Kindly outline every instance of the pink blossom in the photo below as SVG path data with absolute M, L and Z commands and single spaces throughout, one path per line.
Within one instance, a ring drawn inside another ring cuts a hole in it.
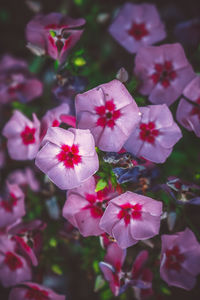
M 182 137 L 182 133 L 176 123 L 174 122 L 173 117 L 168 107 L 164 104 L 162 105 L 152 105 L 145 107 L 140 108 L 142 114 L 140 122 L 136 128 L 132 133 L 124 146 L 126 150 L 130 152 L 139 157 L 140 156 L 144 157 L 144 158 L 156 163 L 163 163 L 171 153 L 175 144 Z
M 92 135 L 89 130 L 82 130 L 71 128 L 68 131 L 58 127 L 50 127 L 47 131 L 47 133 L 43 140 L 44 144 L 43 148 L 39 151 L 36 157 L 36 163 L 37 167 L 43 171 L 60 189 L 71 189 L 76 187 L 93 175 L 98 169 L 99 165 L 98 157 L 95 148 L 94 140 Z
M 20 218 L 24 216 L 26 212 L 25 209 L 24 198 L 24 194 L 20 188 L 15 184 L 11 184 L 7 183 L 7 193 L 4 197 L 0 197 L 0 228 L 3 228 L 15 222 Z
M 28 43 L 28 48 L 32 49 L 33 52 L 39 55 L 46 53 L 54 59 L 57 60 L 57 59 L 62 63 L 64 62 L 67 56 L 68 52 L 77 42 L 80 38 L 83 32 L 84 31 L 78 28 L 86 23 L 84 19 L 73 19 L 65 15 L 58 13 L 51 13 L 47 15 L 37 15 L 27 24 L 26 31 L 26 36 Z
M 15 285 L 25 280 L 30 280 L 31 278 L 31 270 L 27 261 L 22 256 L 17 254 L 15 250 L 16 245 L 14 241 L 12 241 L 5 236 L 1 236 L 0 239 L 0 281 L 4 287 L 14 286 Z
M 158 234 L 160 225 L 160 216 L 162 212 L 162 203 L 145 196 L 139 195 L 135 193 L 130 192 L 126 192 L 110 201 L 101 219 L 99 226 L 107 233 L 115 238 L 119 247 L 124 248 L 131 247 L 129 246 L 136 244 L 140 240 L 144 240 L 152 237 Z
M 33 171 L 30 167 L 28 167 L 24 169 L 18 169 L 14 171 L 9 174 L 7 179 L 9 183 L 13 184 L 17 184 L 22 187 L 29 186 L 32 191 L 38 192 L 40 189 L 40 184 L 38 180 L 37 180 Z
M 9 102 L 18 100 L 22 102 L 28 102 L 38 97 L 42 94 L 43 87 L 41 82 L 37 79 L 32 76 L 31 75 L 28 70 L 28 66 L 26 62 L 22 60 L 16 59 L 13 56 L 5 55 L 0 62 L 0 103 L 4 104 Z
M 183 231 L 177 233 L 173 235 L 162 235 L 162 246 L 161 255 L 160 274 L 163 280 L 167 282 L 169 286 L 170 285 L 176 286 L 187 290 L 191 290 L 195 285 L 196 281 L 196 277 L 200 272 L 200 244 L 198 243 L 194 234 L 190 229 L 187 228 Z
M 177 43 L 178 44 L 167 44 L 155 47 L 151 46 L 141 48 L 138 52 L 135 59 L 135 67 L 134 71 L 136 76 L 141 80 L 140 91 L 143 95 L 149 95 L 149 99 L 152 103 L 157 104 L 161 104 L 165 103 L 169 106 L 180 96 L 186 84 L 190 82 L 195 76 L 195 74 L 185 55 L 184 51 L 181 45 Z
M 36 155 L 38 151 L 40 144 L 40 137 L 39 139 L 40 131 L 40 123 L 35 114 L 33 114 L 33 123 L 25 116 L 21 112 L 16 110 L 11 118 L 8 122 L 3 129 L 3 135 L 8 139 L 7 144 L 10 157 L 15 160 L 32 160 Z
M 182 98 L 179 103 L 176 114 L 176 117 L 179 123 L 188 130 L 191 131 L 195 131 L 193 132 L 197 135 L 196 136 L 200 137 L 200 76 L 196 76 L 185 88 L 183 92 L 183 95 L 190 100 L 190 102 Z
M 136 53 L 141 46 L 151 45 L 159 41 L 163 40 L 166 36 L 166 34 L 163 23 L 161 22 L 160 17 L 155 5 L 149 4 L 139 4 L 125 3 L 122 7 L 119 13 L 112 24 L 110 25 L 109 30 L 110 34 L 115 38 L 118 43 L 122 45 L 125 49 L 131 53 Z
M 104 151 L 113 151 L 118 152 L 122 147 L 125 141 L 126 141 L 140 119 L 139 110 L 134 100 L 125 87 L 121 82 L 117 80 L 112 81 L 101 85 L 82 94 L 78 94 L 75 100 L 78 128 L 85 129 L 90 129 L 94 137 L 97 146 Z
M 60 295 L 56 293 L 50 289 L 46 287 L 33 282 L 23 282 L 19 284 L 21 285 L 15 286 L 17 287 L 12 288 L 11 292 L 10 292 L 8 300 L 23 300 L 27 299 L 36 300 L 64 300 L 66 299 L 64 295 Z
M 83 236 L 98 235 L 102 234 L 103 230 L 99 228 L 99 223 L 101 218 L 103 214 L 108 201 L 116 195 L 116 194 L 106 187 L 103 191 L 95 192 L 96 184 L 94 177 L 90 177 L 90 178 L 78 187 L 67 192 L 67 199 L 63 208 L 63 215 L 68 221 L 72 223 L 72 225 L 78 228 L 80 232 Z

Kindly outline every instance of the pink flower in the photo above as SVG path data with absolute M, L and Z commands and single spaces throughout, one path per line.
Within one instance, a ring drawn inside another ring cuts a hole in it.
M 178 44 L 167 44 L 155 47 L 151 46 L 141 48 L 138 52 L 135 59 L 135 67 L 134 71 L 136 76 L 141 80 L 140 92 L 144 95 L 149 95 L 149 99 L 152 103 L 157 104 L 161 104 L 165 103 L 169 106 L 180 96 L 186 84 L 190 82 L 195 76 L 195 74 L 191 66 L 186 58 L 184 51 L 181 45 L 177 43 Z
M 26 37 L 28 42 L 28 48 L 32 49 L 33 52 L 39 55 L 46 53 L 54 59 L 58 59 L 62 63 L 64 62 L 67 56 L 68 52 L 77 42 L 80 38 L 83 32 L 84 31 L 78 28 L 86 23 L 84 19 L 73 19 L 65 15 L 58 13 L 51 13 L 47 15 L 37 15 L 27 24 L 26 31 Z
M 140 119 L 139 110 L 134 100 L 125 87 L 119 80 L 114 80 L 110 82 L 99 86 L 82 94 L 78 94 L 75 100 L 78 128 L 85 129 L 90 129 L 94 137 L 97 146 L 104 151 L 113 151 L 118 152 L 122 147 L 125 141 L 126 141 Z
M 145 107 L 140 108 L 142 114 L 141 121 L 136 128 L 132 133 L 124 146 L 126 150 L 130 152 L 139 157 L 140 156 L 144 157 L 144 158 L 156 163 L 163 163 L 171 153 L 173 149 L 174 144 L 182 137 L 182 133 L 176 123 L 174 122 L 173 117 L 168 107 L 164 104 L 162 105 L 152 105 Z
M 162 246 L 161 255 L 160 274 L 163 280 L 167 282 L 169 286 L 170 285 L 176 286 L 187 290 L 191 290 L 195 285 L 196 281 L 195 277 L 200 273 L 200 245 L 197 241 L 195 236 L 190 229 L 187 228 L 183 231 L 177 233 L 173 235 L 162 235 Z
M 26 62 L 22 60 L 16 59 L 9 55 L 5 55 L 0 62 L 0 103 L 4 104 L 9 102 L 18 100 L 22 102 L 28 102 L 38 97 L 42 94 L 43 87 L 41 82 L 37 79 L 31 76 L 28 70 L 28 66 Z
M 37 167 L 43 171 L 60 189 L 71 189 L 80 185 L 84 181 L 90 177 L 98 170 L 99 164 L 98 158 L 97 154 L 95 150 L 94 140 L 89 130 L 82 130 L 71 128 L 68 131 L 58 127 L 50 127 L 47 131 L 47 133 L 43 140 L 44 146 L 38 153 L 36 157 L 36 163 Z
M 109 26 L 109 31 L 113 38 L 127 50 L 131 53 L 136 53 L 141 46 L 151 45 L 159 41 L 163 40 L 166 36 L 166 34 L 163 23 L 161 22 L 160 17 L 156 8 L 155 5 L 149 4 L 139 4 L 125 3 L 122 7 L 119 13 L 113 23 Z
M 59 127 L 62 122 L 62 117 L 68 115 L 70 108 L 69 110 L 69 105 L 65 103 L 62 104 L 52 109 L 47 111 L 47 112 L 43 117 L 41 121 L 41 137 L 43 138 L 46 133 L 48 128 L 51 127 Z
M 0 239 L 0 281 L 4 287 L 14 286 L 15 285 L 23 281 L 32 279 L 31 278 L 31 270 L 28 263 L 27 262 L 22 256 L 17 254 L 15 250 L 16 245 L 14 241 L 12 241 L 5 236 L 1 236 Z
M 10 292 L 8 300 L 23 300 L 27 299 L 36 300 L 64 300 L 66 299 L 64 295 L 60 295 L 56 293 L 50 289 L 46 287 L 33 282 L 23 282 L 19 284 L 21 285 L 15 286 L 17 287 L 12 288 L 11 292 Z
M 95 192 L 96 184 L 94 177 L 90 177 L 90 178 L 78 187 L 67 192 L 67 200 L 63 208 L 63 215 L 68 221 L 72 223 L 72 225 L 78 228 L 80 232 L 83 236 L 98 235 L 102 234 L 103 230 L 99 228 L 99 223 L 101 218 L 103 214 L 108 201 L 115 195 L 110 189 L 106 188 L 103 191 Z
M 39 139 L 40 131 L 40 123 L 35 114 L 33 114 L 33 123 L 27 118 L 19 111 L 16 110 L 11 118 L 8 122 L 3 129 L 3 134 L 8 140 L 7 144 L 10 157 L 15 160 L 32 160 L 36 155 L 38 151 L 40 144 L 40 137 Z
M 7 179 L 9 183 L 13 184 L 17 184 L 21 186 L 22 188 L 26 186 L 29 186 L 32 191 L 38 192 L 40 189 L 40 184 L 38 180 L 37 180 L 33 171 L 31 168 L 27 167 L 28 168 L 22 169 L 24 170 L 18 169 L 14 171 L 9 174 Z
M 177 109 L 176 116 L 178 122 L 189 131 L 195 131 L 193 132 L 197 135 L 196 136 L 200 137 L 200 76 L 196 76 L 186 87 L 183 92 L 183 95 L 191 101 L 191 102 L 188 101 L 183 98 L 180 101 Z
M 135 193 L 130 192 L 126 192 L 110 201 L 101 219 L 99 226 L 107 233 L 115 238 L 119 247 L 124 248 L 131 247 L 129 246 L 136 244 L 140 240 L 144 240 L 152 237 L 158 234 L 160 225 L 160 216 L 162 212 L 162 203 L 145 196 L 139 195 Z
M 123 278 L 124 273 L 122 272 L 122 268 L 124 261 L 126 257 L 126 250 L 122 250 L 122 249 L 118 247 L 116 243 L 112 243 L 108 246 L 107 251 L 107 253 L 104 259 L 104 262 L 100 262 L 99 264 L 100 268 L 104 275 L 105 279 L 109 282 L 110 288 L 114 295 L 117 296 L 120 294 L 122 285 L 121 283 L 121 279 Z
M 7 182 L 7 194 L 4 198 L 0 197 L 0 228 L 3 228 L 15 222 L 26 214 L 24 200 L 24 194 L 20 188 L 15 184 L 8 184 Z

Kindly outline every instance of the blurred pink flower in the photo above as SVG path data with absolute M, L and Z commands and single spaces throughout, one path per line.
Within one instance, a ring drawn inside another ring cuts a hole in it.
M 58 127 L 50 127 L 47 131 L 47 133 L 43 140 L 44 146 L 38 153 L 36 157 L 36 163 L 37 167 L 43 171 L 60 189 L 71 189 L 76 187 L 93 175 L 97 171 L 99 167 L 99 163 L 97 154 L 95 150 L 95 146 L 93 137 L 89 130 L 82 130 L 71 128 L 68 131 Z
M 167 44 L 159 46 L 150 46 L 141 48 L 138 52 L 135 59 L 135 67 L 134 72 L 137 77 L 141 80 L 140 91 L 144 95 L 149 95 L 149 101 L 155 104 L 161 104 L 165 103 L 169 106 L 180 96 L 186 84 L 190 82 L 195 76 L 195 74 L 185 55 L 183 48 L 180 44 L 176 43 L 177 44 Z
M 136 128 L 132 133 L 127 141 L 124 146 L 126 150 L 130 152 L 139 157 L 144 157 L 144 158 L 156 163 L 163 163 L 172 152 L 174 146 L 182 136 L 181 131 L 175 122 L 174 123 L 173 117 L 168 107 L 164 104 L 162 105 L 152 105 L 145 107 L 141 107 L 140 110 L 142 114 L 141 121 Z
M 1 236 L 0 239 L 0 281 L 4 287 L 8 287 L 13 286 L 26 280 L 30 280 L 31 278 L 31 270 L 29 265 L 27 261 L 22 256 L 17 254 L 15 250 L 16 245 L 14 241 L 12 241 L 5 236 Z
M 139 110 L 136 103 L 123 84 L 117 80 L 112 81 L 101 85 L 82 94 L 78 94 L 75 100 L 77 119 L 77 127 L 83 129 L 90 129 L 94 137 L 97 146 L 104 151 L 113 151 L 118 152 L 122 147 L 124 143 L 128 138 L 140 119 Z
M 159 41 L 163 40 L 166 36 L 166 34 L 163 23 L 161 22 L 160 17 L 155 5 L 149 4 L 139 4 L 125 3 L 122 7 L 114 21 L 110 26 L 109 31 L 113 38 L 127 50 L 131 53 L 136 53 L 141 46 L 151 45 Z
M 200 76 L 196 76 L 185 88 L 183 92 L 183 95 L 190 100 L 190 102 L 182 98 L 179 103 L 176 114 L 177 121 L 184 127 L 188 130 L 190 131 L 194 131 L 197 137 L 200 137 Z
M 17 160 L 30 160 L 34 159 L 38 151 L 40 144 L 40 137 L 39 139 L 40 131 L 40 123 L 35 114 L 33 114 L 33 123 L 25 116 L 21 112 L 16 110 L 11 118 L 8 122 L 3 129 L 2 134 L 8 139 L 7 144 L 9 154 L 12 159 Z
M 96 182 L 93 176 L 86 181 L 78 187 L 67 192 L 67 199 L 63 208 L 63 216 L 76 227 L 78 228 L 80 232 L 83 236 L 98 235 L 102 234 L 103 230 L 99 228 L 99 223 L 101 218 L 103 214 L 108 201 L 116 195 L 110 188 L 106 188 L 103 190 L 95 193 Z
M 15 100 L 16 101 L 18 100 L 22 102 L 28 102 L 40 96 L 41 96 L 43 88 L 42 83 L 37 79 L 32 76 L 31 75 L 28 70 L 28 66 L 26 62 L 22 60 L 16 59 L 13 56 L 5 55 L 0 62 L 0 104 L 4 104 Z
M 56 293 L 50 289 L 46 287 L 33 282 L 23 282 L 19 284 L 21 285 L 15 286 L 17 287 L 12 288 L 11 292 L 10 292 L 8 300 L 21 300 L 25 299 L 38 300 L 64 300 L 66 299 L 64 295 L 60 295 Z
M 24 200 L 24 194 L 22 190 L 15 184 L 11 184 L 7 183 L 7 192 L 5 196 L 5 198 L 0 196 L 0 228 L 3 228 L 14 223 L 15 222 L 26 214 Z
M 85 19 L 73 19 L 67 16 L 59 13 L 51 13 L 47 15 L 37 15 L 27 24 L 26 29 L 26 36 L 28 43 L 28 48 L 32 50 L 32 52 L 38 55 L 47 54 L 56 60 L 59 59 L 60 63 L 64 62 L 67 56 L 68 52 L 77 42 L 80 38 L 83 32 L 79 27 L 85 24 Z
M 169 286 L 170 285 L 176 286 L 187 290 L 191 290 L 195 285 L 196 281 L 196 277 L 200 272 L 200 244 L 198 243 L 194 234 L 190 229 L 186 228 L 184 231 L 175 233 L 174 235 L 162 235 L 162 246 L 161 255 L 160 274 L 163 280 L 167 282 Z
M 130 192 L 127 192 L 109 201 L 108 205 L 101 219 L 99 224 L 100 228 L 115 238 L 119 247 L 124 248 L 131 247 L 129 246 L 136 244 L 140 240 L 144 240 L 152 237 L 158 234 L 160 226 L 160 216 L 162 212 L 162 203 L 145 196 Z
M 36 178 L 33 170 L 29 167 L 28 167 L 24 169 L 18 169 L 14 171 L 9 174 L 7 179 L 9 183 L 13 184 L 17 184 L 23 188 L 24 187 L 29 186 L 30 189 L 36 192 L 38 192 L 40 189 L 40 184 L 38 180 Z

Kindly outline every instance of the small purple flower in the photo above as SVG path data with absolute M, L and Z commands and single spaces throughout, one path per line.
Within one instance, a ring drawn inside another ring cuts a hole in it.
M 99 165 L 98 157 L 95 148 L 94 140 L 92 135 L 89 130 L 82 130 L 71 128 L 68 131 L 58 127 L 50 127 L 47 131 L 47 133 L 43 140 L 44 146 L 38 153 L 36 157 L 36 163 L 37 167 L 43 171 L 60 189 L 71 189 L 76 187 L 93 175 L 98 169 Z
M 67 56 L 68 52 L 77 42 L 80 38 L 83 32 L 79 27 L 85 24 L 85 19 L 73 19 L 65 15 L 58 13 L 51 13 L 47 15 L 37 15 L 27 24 L 26 31 L 26 36 L 28 43 L 28 47 L 34 51 L 40 55 L 45 53 L 52 57 L 53 59 L 58 60 L 62 63 L 64 62 Z
M 194 18 L 196 19 L 193 19 L 179 23 L 175 26 L 174 33 L 175 36 L 177 41 L 178 41 L 182 44 L 187 47 L 194 47 L 194 48 L 198 47 L 198 45 L 200 41 L 200 19 L 198 18 Z
M 24 216 L 26 212 L 25 209 L 24 198 L 24 194 L 22 190 L 15 184 L 11 184 L 7 183 L 7 192 L 5 196 L 3 197 L 0 196 L 0 228 L 3 228 L 14 223 L 15 222 L 20 218 Z
M 189 131 L 194 131 L 197 137 L 200 137 L 200 76 L 196 76 L 185 88 L 182 94 L 192 102 L 187 101 L 183 97 L 180 101 L 177 109 L 176 116 L 178 122 Z
M 85 129 L 90 129 L 94 137 L 97 146 L 104 151 L 113 151 L 118 152 L 122 147 L 125 141 L 126 141 L 140 119 L 139 110 L 134 100 L 125 87 L 121 82 L 117 80 L 112 81 L 101 85 L 82 94 L 78 94 L 75 100 L 78 128 Z
M 32 279 L 31 278 L 31 270 L 29 265 L 27 261 L 22 256 L 17 254 L 15 251 L 16 245 L 14 241 L 12 241 L 5 236 L 4 235 L 0 237 L 0 281 L 4 287 L 8 287 L 13 286 L 23 281 Z
M 176 123 L 174 122 L 173 117 L 168 107 L 164 104 L 162 105 L 152 105 L 145 107 L 140 108 L 142 114 L 141 121 L 136 128 L 132 133 L 127 141 L 124 146 L 126 150 L 132 153 L 137 156 L 141 156 L 153 162 L 158 163 L 163 163 L 171 153 L 173 149 L 174 144 L 182 137 L 182 133 Z
M 43 88 L 42 83 L 37 79 L 31 76 L 28 70 L 28 66 L 26 62 L 22 60 L 16 59 L 9 55 L 5 55 L 0 62 L 0 104 L 3 104 L 18 100 L 22 102 L 28 102 L 40 96 L 41 96 Z
M 159 41 L 163 40 L 166 36 L 166 34 L 163 23 L 161 22 L 160 17 L 155 5 L 149 4 L 139 4 L 125 3 L 114 21 L 110 26 L 109 29 L 110 34 L 128 51 L 131 53 L 136 53 L 142 46 L 151 45 Z
M 107 233 L 115 238 L 119 247 L 124 248 L 131 247 L 129 246 L 136 244 L 140 240 L 144 240 L 152 237 L 158 234 L 160 225 L 160 216 L 162 212 L 162 203 L 145 196 L 130 192 L 126 192 L 110 201 L 101 219 L 99 226 Z
M 33 123 L 25 116 L 21 112 L 16 110 L 11 118 L 8 122 L 3 129 L 3 135 L 8 139 L 7 144 L 9 154 L 12 159 L 17 160 L 30 160 L 34 159 L 38 151 L 40 144 L 40 123 L 35 114 L 33 114 Z
M 29 186 L 32 191 L 38 192 L 40 189 L 40 184 L 38 180 L 37 180 L 33 171 L 30 167 L 28 167 L 23 170 L 19 169 L 18 169 L 14 171 L 9 174 L 7 179 L 9 183 L 13 184 L 17 184 L 22 187 Z
M 184 51 L 181 45 L 177 43 L 178 44 L 167 44 L 155 47 L 151 46 L 141 48 L 138 52 L 135 59 L 135 67 L 134 71 L 136 76 L 141 80 L 140 92 L 144 95 L 149 95 L 149 99 L 152 103 L 157 104 L 161 104 L 165 103 L 169 106 L 180 96 L 184 88 L 195 76 L 195 74 L 191 66 L 186 58 Z
M 91 177 L 86 181 L 78 187 L 67 192 L 67 199 L 63 208 L 63 216 L 76 227 L 78 228 L 80 232 L 83 236 L 98 235 L 102 234 L 104 231 L 99 227 L 99 223 L 101 218 L 103 214 L 108 201 L 116 195 L 108 187 L 103 190 L 95 193 L 96 183 L 95 178 Z
M 187 228 L 183 231 L 177 233 L 173 235 L 162 235 L 162 246 L 161 255 L 160 274 L 163 280 L 167 282 L 169 286 L 170 285 L 176 286 L 187 290 L 191 290 L 195 285 L 196 281 L 195 277 L 200 273 L 200 245 L 197 241 L 195 236 L 190 229 Z
M 15 286 L 10 292 L 8 300 L 23 300 L 27 299 L 36 300 L 64 300 L 66 299 L 64 295 L 60 295 L 56 293 L 50 289 L 46 287 L 33 282 L 21 282 L 20 285 Z

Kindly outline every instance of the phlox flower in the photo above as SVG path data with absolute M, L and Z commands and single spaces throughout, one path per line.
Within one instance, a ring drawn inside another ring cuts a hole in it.
M 33 114 L 33 122 L 31 121 L 19 111 L 16 110 L 10 120 L 6 124 L 3 129 L 2 134 L 8 139 L 7 144 L 9 154 L 12 159 L 17 160 L 32 160 L 36 155 L 38 151 L 40 144 L 40 123 L 35 114 Z
M 75 101 L 77 121 L 77 127 L 83 129 L 90 129 L 94 137 L 96 145 L 103 151 L 113 151 L 118 152 L 122 147 L 125 141 L 126 141 L 140 119 L 139 110 L 136 103 L 123 84 L 117 80 L 112 81 L 101 85 L 82 94 L 77 94 Z
M 42 170 L 60 189 L 71 189 L 76 187 L 93 175 L 98 169 L 99 165 L 98 157 L 95 148 L 94 140 L 92 135 L 89 130 L 82 130 L 71 128 L 67 130 L 57 127 L 50 127 L 47 132 L 43 140 L 44 145 L 41 150 L 37 154 L 35 162 L 38 168 Z
M 198 243 L 194 234 L 190 229 L 186 228 L 184 231 L 175 233 L 174 235 L 162 235 L 162 246 L 161 255 L 160 274 L 163 280 L 167 282 L 169 286 L 170 285 L 176 286 L 187 290 L 191 290 L 195 285 L 196 281 L 196 277 L 200 272 L 200 244 Z
M 149 101 L 155 104 L 164 104 L 171 105 L 181 94 L 186 85 L 195 77 L 195 74 L 185 55 L 183 48 L 180 44 L 176 43 L 177 44 L 167 44 L 159 46 L 149 46 L 140 48 L 136 56 L 135 61 L 135 65 L 134 72 L 135 74 L 141 82 L 139 90 L 141 94 L 149 96 Z
M 16 184 L 22 187 L 23 188 L 27 186 L 32 190 L 36 192 L 38 192 L 40 189 L 40 184 L 38 180 L 36 178 L 34 172 L 30 167 L 26 167 L 25 169 L 19 169 L 15 170 L 9 174 L 7 179 L 9 183 L 14 184 Z
M 28 70 L 28 66 L 26 62 L 22 60 L 13 57 L 9 55 L 5 55 L 0 62 L 0 104 L 3 104 L 18 100 L 22 102 L 28 102 L 38 97 L 42 94 L 43 86 L 41 82 L 30 74 Z
M 127 141 L 124 146 L 126 150 L 132 153 L 137 156 L 141 156 L 153 162 L 158 163 L 163 163 L 172 152 L 174 146 L 182 136 L 181 131 L 175 122 L 174 123 L 173 117 L 168 107 L 164 104 L 162 105 L 152 105 L 139 108 L 142 114 L 140 122 L 136 128 L 132 133 Z
M 125 3 L 120 10 L 117 16 L 109 28 L 109 31 L 113 38 L 127 50 L 131 53 L 136 53 L 141 46 L 151 45 L 159 41 L 163 40 L 166 36 L 166 34 L 163 23 L 161 22 L 160 17 L 155 5 L 145 3 L 143 4 L 139 4 Z
M 191 101 L 188 101 L 183 98 L 180 101 L 177 109 L 176 116 L 178 122 L 185 128 L 190 131 L 194 131 L 197 137 L 200 137 L 200 76 L 196 76 L 185 88 L 183 92 L 183 96 L 184 96 L 190 100 Z
M 67 192 L 67 199 L 63 208 L 63 216 L 76 227 L 78 228 L 80 232 L 83 236 L 98 235 L 102 234 L 104 231 L 99 227 L 99 223 L 101 218 L 103 214 L 108 201 L 116 194 L 110 188 L 106 188 L 103 190 L 95 193 L 96 182 L 94 177 L 90 177 L 89 179 L 76 188 L 72 189 Z
M 158 234 L 160 226 L 160 216 L 162 212 L 162 203 L 145 196 L 130 192 L 127 192 L 109 201 L 108 205 L 101 219 L 99 224 L 100 228 L 115 238 L 117 243 L 119 247 L 124 248 L 131 247 L 129 246 L 136 244 L 140 240 L 144 240 L 152 237 Z
M 79 27 L 85 24 L 85 19 L 73 19 L 65 15 L 58 13 L 51 13 L 47 15 L 38 14 L 27 24 L 26 29 L 26 37 L 28 42 L 28 46 L 32 51 L 38 55 L 47 54 L 53 58 L 53 59 L 58 60 L 62 63 L 64 62 L 67 56 L 68 52 L 77 42 L 80 38 L 83 32 Z

